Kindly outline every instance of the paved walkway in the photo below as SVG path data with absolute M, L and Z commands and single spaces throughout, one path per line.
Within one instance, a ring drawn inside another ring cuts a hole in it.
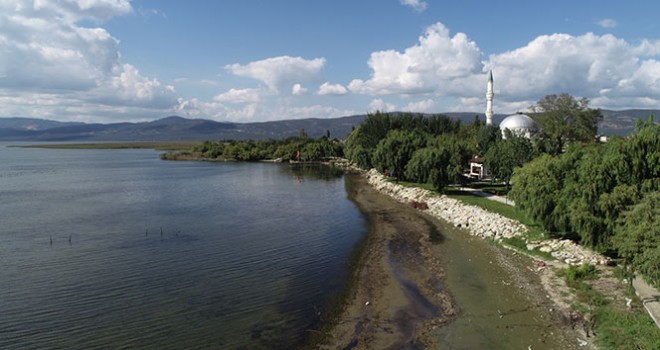
M 459 188 L 463 191 L 470 192 L 475 195 L 506 204 L 513 206 L 515 206 L 515 205 L 514 201 L 505 197 L 499 196 L 486 192 L 477 189 L 466 187 Z
M 650 286 L 640 277 L 633 278 L 633 286 L 639 298 L 640 298 L 652 319 L 653 319 L 658 327 L 660 327 L 660 292 L 656 289 Z

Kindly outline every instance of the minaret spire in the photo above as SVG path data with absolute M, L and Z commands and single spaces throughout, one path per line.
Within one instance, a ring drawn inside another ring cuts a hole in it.
M 493 86 L 493 81 L 492 70 L 489 71 L 489 76 L 487 86 L 487 92 L 486 96 L 487 100 L 486 113 L 486 124 L 488 125 L 492 125 L 493 121 L 492 122 L 493 114 L 493 99 L 494 95 Z

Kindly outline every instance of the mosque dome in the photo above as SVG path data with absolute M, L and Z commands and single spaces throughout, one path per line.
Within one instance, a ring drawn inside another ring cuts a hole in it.
M 507 117 L 500 123 L 499 127 L 502 132 L 504 138 L 505 136 L 505 129 L 509 129 L 512 133 L 518 136 L 524 136 L 530 138 L 536 133 L 537 129 L 535 121 L 529 116 L 524 114 L 518 113 Z

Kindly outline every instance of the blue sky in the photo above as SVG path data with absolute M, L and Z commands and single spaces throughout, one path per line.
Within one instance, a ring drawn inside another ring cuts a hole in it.
M 216 1 L 130 0 L 0 0 L 0 117 L 37 117 L 64 121 L 109 122 L 153 120 L 171 115 L 238 122 L 307 118 L 329 118 L 381 110 L 435 113 L 459 111 L 484 113 L 487 70 L 492 69 L 495 80 L 495 113 L 524 111 L 547 94 L 567 92 L 577 97 L 588 97 L 592 107 L 613 109 L 644 108 L 660 109 L 660 3 L 656 1 L 538 1 L 331 0 L 222 0 Z

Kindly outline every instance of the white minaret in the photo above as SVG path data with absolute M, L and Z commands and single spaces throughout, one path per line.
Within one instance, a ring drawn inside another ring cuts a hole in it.
M 487 100 L 486 113 L 485 111 L 486 119 L 486 124 L 488 125 L 492 125 L 493 121 L 492 122 L 493 114 L 493 99 L 494 95 L 493 86 L 493 80 L 492 71 L 493 70 L 489 71 L 489 76 L 487 86 L 487 92 L 486 96 Z

